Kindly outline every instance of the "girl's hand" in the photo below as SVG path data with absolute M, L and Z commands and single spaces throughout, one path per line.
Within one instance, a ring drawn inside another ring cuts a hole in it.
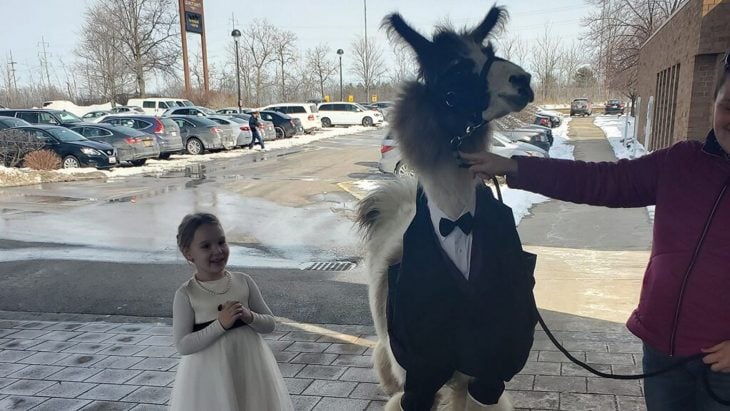
M 242 306 L 242 310 L 243 310 L 240 318 L 241 318 L 244 323 L 248 324 L 252 323 L 254 319 L 252 311 L 248 308 L 244 306 Z
M 717 372 L 730 373 L 730 340 L 726 340 L 712 347 L 700 350 L 704 353 L 708 353 L 703 358 L 703 362 L 706 364 L 711 365 L 711 370 Z
M 218 320 L 221 324 L 226 330 L 233 326 L 236 320 L 241 319 L 243 312 L 243 307 L 241 303 L 237 301 L 226 301 L 222 306 L 218 316 Z
M 467 153 L 459 152 L 463 161 L 470 165 L 470 169 L 474 175 L 484 178 L 490 178 L 497 175 L 501 176 L 509 174 L 516 175 L 518 171 L 518 165 L 517 161 L 485 151 L 474 153 Z

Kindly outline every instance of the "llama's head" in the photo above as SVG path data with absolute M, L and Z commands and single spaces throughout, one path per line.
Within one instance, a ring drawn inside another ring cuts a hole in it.
M 393 125 L 397 134 L 403 134 L 406 127 L 398 118 L 405 122 L 408 118 L 429 115 L 423 112 L 422 99 L 428 99 L 438 116 L 438 127 L 441 131 L 440 141 L 422 141 L 417 145 L 426 144 L 431 146 L 430 151 L 440 150 L 455 137 L 470 136 L 472 141 L 464 140 L 466 151 L 484 149 L 488 138 L 487 127 L 482 127 L 486 123 L 509 113 L 523 109 L 534 97 L 530 84 L 530 75 L 516 64 L 496 56 L 492 44 L 487 40 L 497 26 L 501 26 L 506 18 L 506 11 L 498 7 L 492 7 L 482 22 L 473 29 L 457 32 L 447 27 L 438 28 L 430 41 L 408 25 L 398 13 L 392 14 L 385 18 L 383 25 L 391 36 L 398 38 L 412 48 L 418 60 L 420 82 L 406 85 L 403 97 L 396 108 L 396 120 Z M 399 135 L 401 143 L 412 146 L 418 143 L 403 141 L 411 137 Z M 412 159 L 424 165 L 426 158 Z M 476 128 L 477 132 L 467 133 Z

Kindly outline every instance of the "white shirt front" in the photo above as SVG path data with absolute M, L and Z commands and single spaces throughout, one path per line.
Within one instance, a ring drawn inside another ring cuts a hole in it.
M 460 214 L 454 218 L 449 217 L 440 209 L 436 205 L 429 201 L 428 205 L 433 226 L 442 248 L 467 280 L 469 279 L 470 261 L 473 236 L 471 232 L 468 236 L 457 226 L 448 236 L 444 237 L 440 234 L 439 225 L 441 218 L 445 218 L 454 221 L 469 211 L 474 216 L 475 214 L 476 200 L 473 196 L 471 204 L 468 204 Z

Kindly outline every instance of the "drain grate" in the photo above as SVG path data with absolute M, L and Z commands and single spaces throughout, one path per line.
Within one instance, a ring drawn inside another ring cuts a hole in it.
M 303 266 L 302 270 L 319 271 L 347 271 L 352 269 L 357 265 L 353 262 L 345 261 L 335 261 L 333 262 L 314 262 L 308 263 Z

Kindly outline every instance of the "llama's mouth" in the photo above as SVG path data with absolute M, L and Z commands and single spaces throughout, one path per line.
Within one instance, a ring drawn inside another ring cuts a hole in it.
M 511 109 L 518 111 L 524 108 L 528 103 L 531 99 L 526 96 L 519 94 L 512 94 L 500 93 L 498 96 L 505 102 L 510 105 Z

